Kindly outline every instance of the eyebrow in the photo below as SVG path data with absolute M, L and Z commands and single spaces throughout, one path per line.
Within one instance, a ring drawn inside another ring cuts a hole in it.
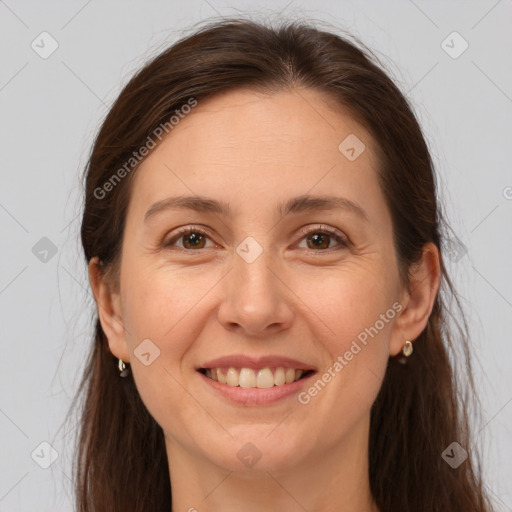
M 301 196 L 295 197 L 277 205 L 276 209 L 276 213 L 281 216 L 296 213 L 342 209 L 355 214 L 367 222 L 369 222 L 368 216 L 364 209 L 356 203 L 346 198 L 335 196 L 313 196 L 305 194 Z M 196 196 L 180 196 L 167 198 L 156 202 L 149 207 L 144 216 L 144 222 L 160 212 L 171 209 L 181 209 L 227 216 L 231 216 L 232 214 L 229 204 L 223 201 L 213 199 L 203 196 L 194 195 Z

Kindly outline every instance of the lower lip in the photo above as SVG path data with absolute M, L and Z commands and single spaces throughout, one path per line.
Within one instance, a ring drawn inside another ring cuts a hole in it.
M 230 386 L 211 379 L 200 372 L 198 372 L 202 379 L 217 392 L 226 398 L 238 404 L 246 406 L 254 406 L 274 403 L 280 400 L 295 394 L 299 392 L 301 388 L 307 384 L 309 380 L 316 373 L 312 373 L 306 377 L 292 383 L 275 386 L 271 388 L 245 388 L 238 386 Z

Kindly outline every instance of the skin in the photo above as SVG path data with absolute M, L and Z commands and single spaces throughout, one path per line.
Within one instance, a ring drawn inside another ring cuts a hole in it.
M 439 254 L 434 244 L 426 244 L 421 262 L 414 268 L 409 288 L 401 284 L 393 242 L 391 217 L 376 179 L 378 166 L 374 142 L 368 132 L 345 111 L 334 111 L 330 102 L 316 91 L 304 89 L 267 95 L 246 90 L 230 91 L 198 104 L 138 168 L 125 228 L 118 290 L 102 275 L 97 259 L 91 260 L 89 272 L 101 322 L 113 354 L 131 364 L 134 380 L 146 407 L 164 431 L 171 478 L 174 511 L 338 511 L 378 511 L 370 495 L 367 463 L 370 410 L 381 386 L 388 358 L 400 352 L 406 340 L 414 340 L 426 326 L 439 286 Z M 216 395 L 194 368 L 220 355 L 283 355 L 304 361 L 317 368 L 319 376 L 347 351 L 358 334 L 374 324 L 396 302 L 402 308 L 307 405 L 299 403 L 296 395 L 265 406 L 242 407 Z M 365 210 L 368 222 L 347 210 L 312 211 L 280 216 L 274 212 L 276 203 L 304 194 L 346 197 Z M 154 202 L 173 196 L 195 194 L 229 202 L 233 216 L 167 209 L 144 223 L 144 214 Z M 194 251 L 187 235 L 175 240 L 174 247 L 163 247 L 179 227 L 199 225 L 210 233 Z M 355 134 L 367 147 L 355 161 L 349 161 L 337 148 L 349 134 Z M 344 248 L 332 236 L 318 249 L 310 241 L 321 225 L 339 230 L 350 242 Z M 264 250 L 253 263 L 248 263 L 235 252 L 238 244 L 251 235 Z M 137 345 L 149 337 L 161 354 L 147 367 L 134 354 Z M 253 467 L 246 467 L 236 455 L 248 441 L 256 446 L 262 457 Z M 300 227 L 310 227 L 310 237 L 299 232 Z

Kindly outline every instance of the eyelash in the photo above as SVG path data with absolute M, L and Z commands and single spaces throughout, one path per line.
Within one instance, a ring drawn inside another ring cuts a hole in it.
M 299 241 L 303 240 L 306 237 L 311 234 L 320 234 L 327 235 L 334 238 L 339 244 L 338 250 L 348 248 L 350 244 L 348 240 L 343 237 L 335 230 L 322 226 L 306 230 L 301 230 L 301 237 Z M 197 233 L 210 238 L 209 233 L 200 227 L 191 226 L 193 227 L 180 228 L 177 232 L 169 241 L 163 243 L 163 248 L 172 248 L 172 245 L 184 235 L 192 233 Z M 304 249 L 309 253 L 315 253 L 315 254 L 328 252 L 329 253 L 336 249 L 335 246 L 334 248 L 322 249 L 318 250 L 312 249 Z M 174 249 L 189 253 L 204 250 L 206 249 L 187 249 L 178 247 Z

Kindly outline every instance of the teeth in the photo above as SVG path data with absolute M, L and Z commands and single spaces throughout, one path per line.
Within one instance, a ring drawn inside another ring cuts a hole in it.
M 302 370 L 297 370 L 290 368 L 277 367 L 274 371 L 268 367 L 257 370 L 256 371 L 250 368 L 233 368 L 235 367 L 223 368 L 218 368 L 206 369 L 205 374 L 208 377 L 221 383 L 234 387 L 238 386 L 244 388 L 257 388 L 264 389 L 291 383 L 300 379 L 305 372 Z
M 222 383 L 225 384 L 227 383 L 226 377 L 222 372 L 220 368 L 217 368 L 216 370 L 217 376 L 217 380 Z
M 231 386 L 238 386 L 239 384 L 239 372 L 234 368 L 229 368 L 227 374 L 227 384 Z
M 274 376 L 269 368 L 265 368 L 258 371 L 257 375 L 256 384 L 258 388 L 270 388 L 275 385 L 275 381 Z
M 274 376 L 275 385 L 281 385 L 285 384 L 286 380 L 285 373 L 284 369 L 281 367 L 277 367 Z
M 247 368 L 241 368 L 239 376 L 239 386 L 246 388 L 252 388 L 256 387 L 256 378 L 254 370 Z

